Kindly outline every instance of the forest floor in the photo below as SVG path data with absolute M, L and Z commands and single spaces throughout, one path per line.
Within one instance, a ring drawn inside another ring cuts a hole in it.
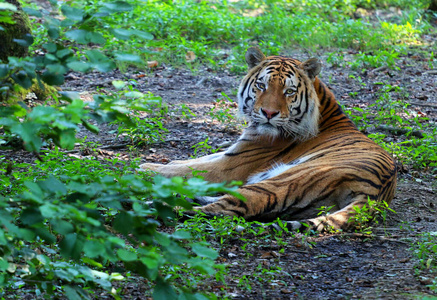
M 376 225 L 371 236 L 354 233 L 322 234 L 310 236 L 285 236 L 279 245 L 277 240 L 256 237 L 243 231 L 240 237 L 228 240 L 226 244 L 219 245 L 218 237 L 211 236 L 210 243 L 218 248 L 220 255 L 218 262 L 227 265 L 226 284 L 210 281 L 200 288 L 218 295 L 238 299 L 414 299 L 432 295 L 437 296 L 437 291 L 430 288 L 437 275 L 426 269 L 419 268 L 417 256 L 412 249 L 423 233 L 437 233 L 437 190 L 435 169 L 416 170 L 410 166 L 398 163 L 399 173 L 397 193 L 390 206 L 396 213 L 390 212 L 385 222 Z M 80 92 L 83 99 L 91 101 L 91 96 L 97 92 L 113 92 L 112 80 L 134 80 L 136 89 L 159 96 L 168 107 L 168 112 L 163 122 L 168 131 L 162 142 L 134 149 L 125 148 L 126 137 L 118 136 L 114 126 L 102 125 L 100 134 L 96 135 L 84 131 L 79 133 L 79 137 L 87 136 L 86 142 L 96 142 L 98 151 L 88 151 L 83 147 L 70 154 L 79 157 L 93 155 L 99 158 L 112 157 L 119 153 L 120 158 L 129 159 L 133 156 L 140 156 L 142 161 L 165 163 L 178 159 L 188 159 L 193 153 L 192 146 L 207 139 L 213 150 L 222 145 L 229 145 L 237 139 L 243 127 L 239 121 L 229 116 L 236 112 L 236 105 L 229 102 L 223 106 L 218 99 L 223 99 L 222 92 L 235 101 L 238 85 L 243 75 L 234 75 L 224 71 L 214 72 L 205 67 L 194 71 L 183 68 L 162 65 L 155 69 L 146 71 L 130 70 L 122 73 L 118 71 L 108 73 L 68 74 L 63 90 Z M 410 110 L 427 116 L 431 122 L 437 122 L 437 73 L 427 72 L 425 59 L 419 55 L 408 55 L 400 60 L 400 70 L 381 69 L 365 72 L 353 71 L 347 67 L 328 64 L 322 54 L 324 67 L 320 76 L 346 108 L 356 107 L 367 108 L 376 101 L 380 82 L 403 89 L 408 96 L 403 99 L 411 104 Z M 133 282 L 124 288 L 124 299 L 142 299 L 145 287 L 140 283 Z M 376 127 L 365 133 L 380 132 L 386 134 L 386 139 L 397 141 L 403 137 L 390 132 L 383 132 Z M 28 161 L 30 157 L 21 152 L 16 152 L 15 161 Z M 182 103 L 193 113 L 190 120 L 182 115 Z M 298 53 L 297 57 L 304 61 L 308 56 L 304 53 Z M 346 60 L 349 53 L 344 53 Z

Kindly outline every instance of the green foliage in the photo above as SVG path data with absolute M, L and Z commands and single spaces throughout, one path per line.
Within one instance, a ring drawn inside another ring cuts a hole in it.
M 427 270 L 431 274 L 436 272 L 437 268 L 437 245 L 436 232 L 430 232 L 421 234 L 419 239 L 414 244 L 411 249 L 417 258 L 418 260 L 418 269 L 420 274 L 420 270 Z M 432 276 L 434 277 L 431 282 L 428 286 L 431 290 L 437 290 L 437 276 Z
M 123 120 L 120 119 L 115 121 L 114 124 L 118 125 L 118 134 L 123 136 L 130 141 L 133 146 L 144 146 L 152 144 L 159 141 L 163 141 L 167 129 L 163 127 L 163 123 L 161 121 L 168 112 L 167 107 L 163 105 L 161 97 L 157 97 L 150 93 L 144 94 L 135 89 L 131 86 L 128 87 L 128 91 L 122 91 L 121 89 L 125 88 L 125 83 L 114 81 L 113 84 L 120 91 L 108 97 L 117 101 L 127 101 L 132 108 L 136 110 L 141 110 L 142 114 L 146 113 L 147 117 L 140 117 L 141 113 L 136 112 L 136 116 L 131 117 L 131 123 L 127 123 Z
M 222 99 L 218 99 L 214 104 L 209 113 L 209 114 L 212 120 L 216 119 L 220 122 L 225 124 L 234 123 L 235 119 L 233 112 L 236 108 L 237 104 L 229 98 L 230 97 L 223 92 L 221 93 L 223 97 Z
M 228 66 L 235 72 L 242 72 L 247 69 L 240 54 L 252 43 L 258 44 L 262 50 L 271 54 L 277 54 L 296 45 L 312 49 L 336 47 L 357 49 L 363 52 L 375 51 L 374 58 L 367 58 L 370 64 L 379 64 L 384 60 L 378 53 L 380 49 L 403 43 L 416 44 L 420 35 L 430 29 L 429 24 L 421 18 L 419 8 L 424 8 L 426 4 L 421 1 L 378 1 L 377 6 L 372 2 L 359 0 L 349 1 L 338 1 L 330 0 L 301 2 L 297 1 L 263 1 L 255 3 L 248 1 L 226 2 L 215 2 L 213 6 L 208 2 L 188 1 L 163 2 L 159 1 L 149 1 L 135 7 L 127 5 L 114 13 L 114 8 L 99 0 L 75 2 L 74 8 L 62 7 L 63 14 L 74 21 L 60 23 L 60 25 L 70 24 L 66 30 L 67 38 L 81 44 L 87 44 L 92 38 L 98 43 L 104 53 L 122 53 L 115 56 L 116 60 L 135 63 L 145 58 L 149 60 L 168 61 L 174 64 L 185 64 L 191 68 L 203 62 L 207 63 L 216 69 Z M 380 21 L 373 25 L 365 19 L 352 19 L 351 16 L 362 6 L 372 9 L 376 6 L 385 7 L 391 5 L 399 6 L 408 9 L 409 13 L 397 19 Z M 75 68 L 83 70 L 91 67 L 90 61 L 72 64 Z M 191 51 L 197 56 L 193 62 L 185 56 Z M 44 25 L 52 31 L 54 26 Z M 84 57 L 89 57 L 88 53 L 83 53 Z M 50 23 L 57 24 L 52 19 Z
M 170 223 L 175 217 L 173 206 L 191 208 L 184 198 L 218 192 L 235 192 L 223 184 L 209 184 L 198 178 L 193 178 L 185 181 L 181 178 L 168 179 L 157 176 L 151 182 L 133 173 L 137 164 L 129 165 L 117 159 L 102 164 L 93 159 L 83 160 L 68 157 L 59 153 L 47 153 L 46 160 L 26 170 L 27 165 L 19 165 L 9 174 L 2 173 L 0 177 L 3 184 L 8 184 L 8 197 L 0 196 L 1 215 L 0 246 L 2 253 L 0 281 L 6 292 L 18 285 L 45 295 L 76 294 L 89 298 L 97 287 L 116 297 L 120 297 L 113 288 L 113 281 L 124 281 L 127 273 L 136 274 L 156 283 L 154 294 L 172 291 L 173 299 L 179 294 L 190 293 L 194 290 L 183 287 L 172 288 L 169 283 L 182 270 L 209 276 L 215 273 L 214 260 L 218 255 L 204 243 L 193 240 L 189 231 L 177 230 L 172 234 L 156 231 L 161 222 Z M 0 161 L 0 169 L 6 169 L 4 157 Z M 109 167 L 122 164 L 123 168 Z M 119 272 L 110 271 L 116 266 Z M 152 206 L 145 200 L 152 200 Z
M 209 137 L 206 137 L 204 141 L 199 142 L 191 147 L 192 148 L 194 148 L 194 152 L 192 156 L 190 157 L 194 158 L 218 152 L 220 149 L 220 147 L 216 149 L 215 149 L 211 146 L 209 141 Z
M 21 88 L 28 89 L 35 80 L 43 90 L 44 88 L 42 82 L 52 85 L 60 85 L 64 83 L 64 75 L 70 71 L 86 72 L 93 69 L 103 72 L 111 71 L 119 64 L 127 63 L 144 64 L 142 58 L 136 54 L 119 50 L 111 52 L 111 57 L 105 54 L 106 44 L 113 44 L 117 41 L 124 41 L 135 36 L 138 41 L 153 38 L 149 33 L 135 29 L 126 29 L 110 26 L 108 31 L 109 19 L 116 14 L 133 12 L 133 6 L 126 2 L 121 1 L 109 3 L 99 1 L 92 6 L 81 7 L 79 2 L 74 7 L 64 4 L 59 8 L 65 18 L 59 18 L 44 16 L 42 27 L 36 28 L 37 36 L 19 41 L 21 45 L 42 51 L 44 55 L 22 58 L 9 57 L 8 61 L 0 65 L 0 99 L 6 100 L 14 96 L 13 92 Z M 43 17 L 39 11 L 32 9 L 26 9 L 27 13 L 37 16 Z M 101 49 L 88 49 L 81 46 L 91 44 L 100 45 Z
M 360 130 L 367 131 L 375 127 L 386 126 L 390 127 L 394 131 L 398 130 L 402 132 L 402 136 L 398 142 L 389 141 L 386 134 L 376 133 L 372 133 L 367 135 L 380 145 L 387 151 L 393 154 L 397 160 L 405 164 L 409 164 L 418 169 L 426 169 L 437 170 L 437 130 L 434 124 L 430 123 L 428 118 L 422 114 L 410 110 L 408 102 L 402 101 L 409 96 L 403 88 L 383 83 L 374 83 L 381 86 L 378 99 L 366 109 L 354 107 L 354 113 L 350 110 L 343 108 L 346 113 L 355 123 Z M 393 100 L 394 96 L 401 100 Z M 375 116 L 372 120 L 372 115 Z
M 371 234 L 373 228 L 371 223 L 379 224 L 380 219 L 384 224 L 387 216 L 387 211 L 396 212 L 392 209 L 391 209 L 385 201 L 382 202 L 368 198 L 367 203 L 362 207 L 353 206 L 356 214 L 347 221 L 353 223 L 356 232 L 367 234 Z

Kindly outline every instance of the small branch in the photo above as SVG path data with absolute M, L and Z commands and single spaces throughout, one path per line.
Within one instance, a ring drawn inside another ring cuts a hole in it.
M 380 67 L 379 67 L 370 71 L 369 73 L 375 73 L 384 71 L 389 68 L 386 66 L 382 66 Z
M 416 102 L 409 102 L 410 105 L 422 106 L 426 107 L 430 107 L 437 108 L 437 104 L 430 103 Z
M 426 71 L 421 74 L 423 75 L 437 75 L 437 70 L 428 70 L 430 71 Z
M 355 237 L 360 238 L 367 238 L 390 242 L 399 243 L 403 244 L 410 245 L 410 243 L 394 239 L 392 239 L 381 236 L 370 234 L 372 235 L 357 233 L 352 233 L 342 232 L 344 233 L 340 233 L 339 236 Z
M 410 132 L 411 132 L 411 135 L 420 138 L 424 138 L 424 137 L 423 133 L 419 130 L 410 131 L 410 130 L 402 128 L 397 128 L 385 125 L 380 125 L 375 128 L 386 131 L 389 131 L 395 134 L 396 135 L 405 135 Z
M 118 149 L 123 148 L 129 145 L 128 143 L 125 143 L 121 144 L 111 145 L 103 146 L 95 149 L 97 150 L 114 149 Z M 82 149 L 77 149 L 73 150 L 65 151 L 64 153 L 68 154 L 72 153 L 76 153 L 82 151 Z

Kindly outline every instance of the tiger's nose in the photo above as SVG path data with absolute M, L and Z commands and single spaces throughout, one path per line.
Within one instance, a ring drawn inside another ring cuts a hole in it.
M 265 117 L 269 120 L 278 115 L 281 112 L 277 111 L 267 110 L 268 109 L 261 108 L 261 111 Z

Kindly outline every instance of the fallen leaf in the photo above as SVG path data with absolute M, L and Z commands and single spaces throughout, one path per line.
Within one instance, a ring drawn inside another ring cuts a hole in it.
M 156 68 L 158 66 L 158 62 L 154 60 L 155 61 L 149 61 L 147 62 L 147 66 L 150 68 Z
M 188 51 L 185 56 L 186 60 L 186 62 L 193 62 L 196 58 L 196 56 L 194 52 L 192 51 Z

